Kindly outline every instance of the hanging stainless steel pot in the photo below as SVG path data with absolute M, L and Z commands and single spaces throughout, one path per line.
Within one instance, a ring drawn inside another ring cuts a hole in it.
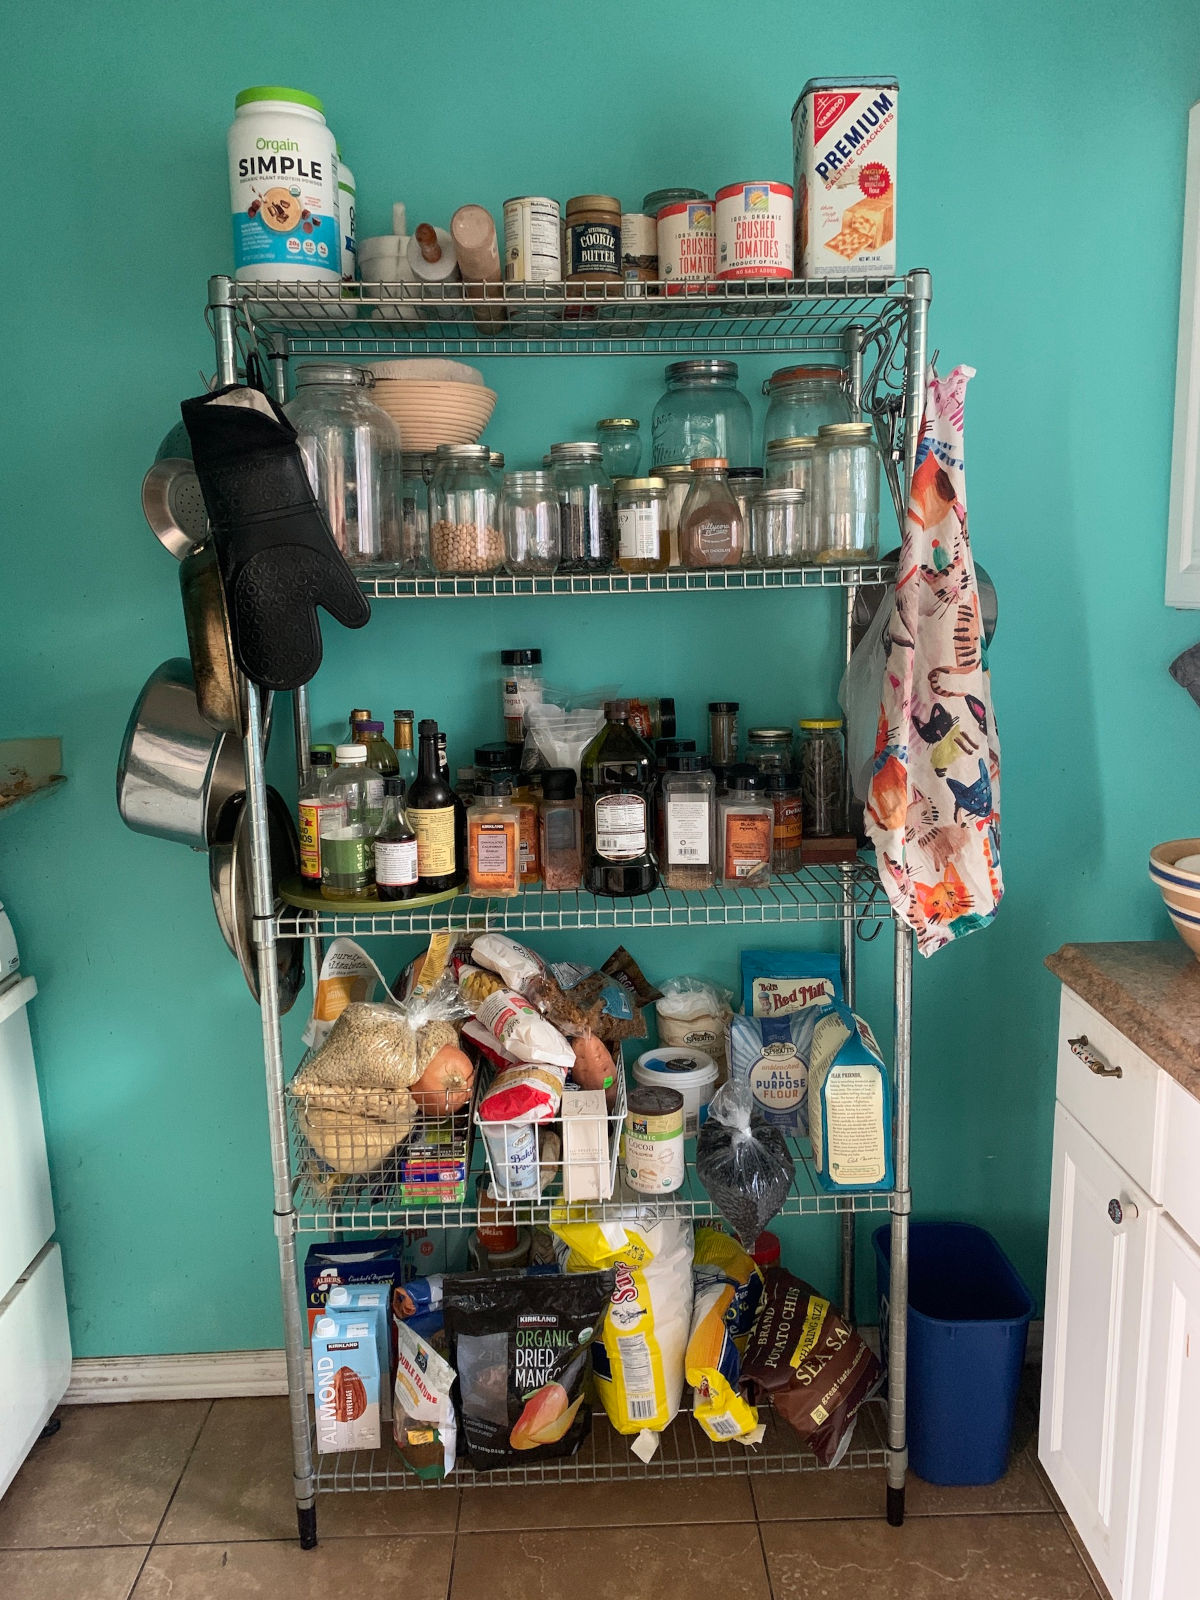
M 200 713 L 191 662 L 175 657 L 159 666 L 145 685 L 130 716 L 124 736 L 117 772 L 117 803 L 122 819 L 131 829 L 188 845 L 205 852 L 216 835 L 218 819 L 225 802 L 245 787 L 241 739 L 230 733 L 216 734 Z
M 253 943 L 253 894 L 250 857 L 250 819 L 243 792 L 232 797 L 221 811 L 209 856 L 210 883 L 215 913 L 227 946 L 237 958 L 252 994 L 259 1000 L 257 953 Z M 298 836 L 289 809 L 276 790 L 266 788 L 266 810 L 270 850 L 272 886 L 300 871 Z M 280 1013 L 288 1012 L 304 983 L 303 941 L 300 937 L 279 937 L 275 943 Z
M 179 575 L 183 607 L 197 700 L 202 717 L 217 732 L 244 733 L 245 711 L 241 680 L 234 657 L 226 601 L 214 545 L 210 542 L 187 553 L 180 562 Z

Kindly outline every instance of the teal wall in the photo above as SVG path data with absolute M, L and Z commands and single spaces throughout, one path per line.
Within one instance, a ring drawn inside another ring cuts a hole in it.
M 901 256 L 934 272 L 932 346 L 978 368 L 968 409 L 970 507 L 976 549 L 1001 592 L 993 687 L 1004 741 L 1005 905 L 994 928 L 920 966 L 916 981 L 913 1157 L 917 1213 L 983 1220 L 1040 1289 L 1049 1175 L 1056 989 L 1041 960 L 1064 940 L 1171 936 L 1143 863 L 1151 843 L 1197 830 L 1200 714 L 1164 670 L 1200 624 L 1161 605 L 1186 114 L 1200 90 L 1200 14 L 1190 0 L 925 9 L 864 2 L 837 25 L 816 5 L 719 6 L 705 0 L 595 6 L 318 4 L 125 4 L 30 7 L 9 16 L 1 93 L 25 155 L 32 237 L 11 237 L 5 377 L 0 733 L 64 735 L 68 789 L 0 823 L 0 886 L 42 990 L 33 1012 L 78 1355 L 272 1346 L 280 1337 L 257 1015 L 209 913 L 205 858 L 124 831 L 113 807 L 113 768 L 128 709 L 152 667 L 185 648 L 175 569 L 142 522 L 137 487 L 162 435 L 213 360 L 202 317 L 206 276 L 229 265 L 224 138 L 236 89 L 262 80 L 319 92 L 358 179 L 363 233 L 387 229 L 393 197 L 441 221 L 462 201 L 606 189 L 633 203 L 651 186 L 790 174 L 789 108 L 808 75 L 893 71 L 902 80 Z M 495 728 L 497 648 L 539 643 L 555 680 L 678 695 L 691 729 L 708 697 L 739 697 L 754 721 L 812 714 L 830 706 L 832 619 L 824 599 L 730 596 L 381 606 L 366 635 L 326 630 L 328 666 L 314 688 L 317 721 L 331 733 L 351 704 L 411 704 L 449 724 L 455 758 Z M 526 462 L 615 409 L 648 418 L 661 376 L 657 363 L 489 365 L 500 399 L 489 441 Z M 653 977 L 695 967 L 733 978 L 738 938 L 666 931 L 629 940 Z M 887 1025 L 888 936 L 863 951 L 864 1010 Z M 809 1229 L 790 1237 L 792 1264 L 828 1282 L 831 1240 Z M 600 935 L 540 943 L 603 956 Z

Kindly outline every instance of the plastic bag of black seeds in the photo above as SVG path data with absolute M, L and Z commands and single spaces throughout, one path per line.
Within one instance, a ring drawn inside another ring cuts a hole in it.
M 742 1244 L 749 1248 L 780 1211 L 794 1179 L 794 1163 L 783 1133 L 755 1112 L 753 1097 L 747 1085 L 730 1082 L 722 1086 L 712 1100 L 698 1139 L 696 1168 L 698 1177 L 717 1210 Z

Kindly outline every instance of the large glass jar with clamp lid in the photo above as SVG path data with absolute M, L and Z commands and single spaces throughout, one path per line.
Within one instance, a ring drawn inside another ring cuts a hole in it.
M 771 471 L 767 453 L 773 440 L 816 437 L 820 427 L 832 423 L 847 422 L 852 420 L 845 367 L 837 365 L 802 365 L 778 369 L 764 382 L 762 390 L 768 401 L 764 424 L 762 465 Z
M 363 369 L 347 363 L 312 362 L 296 368 L 296 396 L 284 409 L 297 432 L 297 442 L 317 501 L 326 516 L 336 543 L 349 564 L 359 568 L 399 562 L 401 545 L 402 440 L 396 423 L 369 398 L 374 378 Z
M 722 458 L 732 467 L 751 466 L 752 419 L 749 401 L 738 388 L 738 363 L 720 359 L 690 359 L 671 363 L 666 369 L 667 388 L 655 406 L 652 424 L 654 466 L 688 463 L 697 458 Z

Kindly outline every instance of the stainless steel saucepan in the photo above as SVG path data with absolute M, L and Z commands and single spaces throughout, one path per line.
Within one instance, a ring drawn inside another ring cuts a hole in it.
M 232 733 L 216 734 L 200 713 L 191 663 L 182 657 L 162 662 L 144 686 L 127 724 L 117 770 L 117 803 L 122 819 L 131 829 L 185 844 L 206 852 L 217 833 L 218 820 L 225 803 L 244 788 L 242 744 Z

